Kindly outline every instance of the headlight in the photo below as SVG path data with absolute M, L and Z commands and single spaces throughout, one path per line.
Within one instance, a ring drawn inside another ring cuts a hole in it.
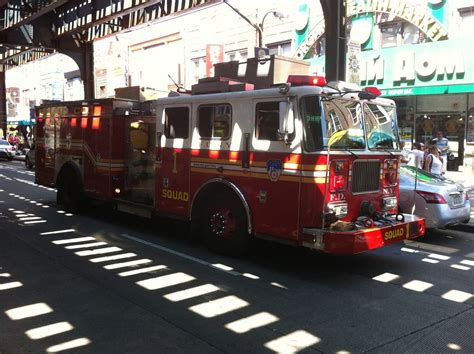
M 382 199 L 382 209 L 385 210 L 389 210 L 393 209 L 397 207 L 397 198 L 395 197 L 387 197 Z

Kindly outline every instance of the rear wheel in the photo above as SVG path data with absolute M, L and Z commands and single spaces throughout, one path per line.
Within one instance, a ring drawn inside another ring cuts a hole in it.
M 85 199 L 83 189 L 82 183 L 77 175 L 73 171 L 69 170 L 63 171 L 58 178 L 58 182 L 57 203 L 65 208 L 66 211 L 71 212 L 78 212 L 82 207 Z
M 25 166 L 26 168 L 31 169 L 32 167 L 32 165 L 28 157 L 26 157 L 25 160 Z
M 207 246 L 212 250 L 219 253 L 231 256 L 242 256 L 247 250 L 250 238 L 246 226 L 247 219 L 245 214 L 245 210 L 240 201 L 232 192 L 226 191 L 221 191 L 210 198 L 205 209 L 203 224 L 205 239 Z

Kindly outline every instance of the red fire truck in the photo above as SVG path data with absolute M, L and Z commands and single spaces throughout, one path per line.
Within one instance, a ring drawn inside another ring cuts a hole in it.
M 327 85 L 323 77 L 307 76 L 289 76 L 287 82 L 264 89 L 252 89 L 251 85 L 236 83 L 226 79 L 202 80 L 191 92 L 145 102 L 137 100 L 116 98 L 46 104 L 39 107 L 37 121 L 36 184 L 57 187 L 57 202 L 68 210 L 77 211 L 91 198 L 112 202 L 118 210 L 142 216 L 162 215 L 189 221 L 195 234 L 202 235 L 210 248 L 219 252 L 234 255 L 241 254 L 252 237 L 262 237 L 335 254 L 354 254 L 424 235 L 424 220 L 412 215 L 397 214 L 400 154 L 395 103 L 377 96 L 377 89 L 357 90 L 334 84 Z

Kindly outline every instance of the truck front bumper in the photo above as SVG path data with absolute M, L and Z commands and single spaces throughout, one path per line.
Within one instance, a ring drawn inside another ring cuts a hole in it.
M 413 239 L 422 236 L 425 231 L 425 220 L 416 216 L 408 214 L 404 214 L 404 221 L 381 227 L 375 227 L 343 232 L 318 229 L 314 228 L 304 228 L 302 246 L 322 251 L 327 253 L 344 255 L 345 254 L 356 254 L 382 247 L 386 245 L 397 243 L 407 239 Z

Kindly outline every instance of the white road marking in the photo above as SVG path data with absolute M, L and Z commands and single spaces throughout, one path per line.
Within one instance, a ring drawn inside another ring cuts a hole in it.
M 140 243 L 160 250 L 174 255 L 195 262 L 229 274 L 236 276 L 241 276 L 242 274 L 238 272 L 232 270 L 228 270 L 216 267 L 215 264 L 209 262 L 199 258 L 182 253 L 166 247 L 162 246 L 131 236 L 127 234 L 120 234 L 125 238 L 133 240 Z

